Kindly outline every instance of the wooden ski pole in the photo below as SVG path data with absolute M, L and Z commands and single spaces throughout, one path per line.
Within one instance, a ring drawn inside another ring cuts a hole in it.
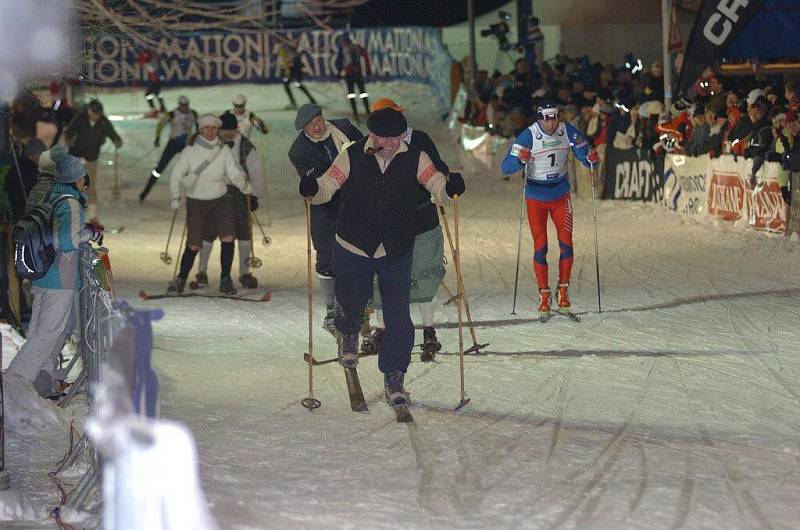
M 184 225 L 179 245 L 179 256 L 182 256 L 182 249 L 186 235 L 188 227 L 188 223 L 184 221 Z M 174 280 L 177 276 L 179 265 L 181 261 L 180 257 L 175 260 L 175 266 L 173 275 L 172 279 Z M 177 208 L 176 213 L 177 215 Z
M 178 212 L 178 209 L 175 209 L 173 215 L 171 222 L 166 245 L 164 252 L 160 253 L 160 258 L 162 262 L 166 265 L 172 264 L 172 258 L 169 254 L 169 246 L 174 227 Z
M 466 398 L 465 389 L 464 356 L 462 313 L 463 284 L 459 281 L 457 284 L 457 310 L 458 326 L 459 348 L 460 380 L 460 401 L 454 410 L 459 410 L 471 400 Z M 454 259 L 457 277 L 460 278 L 460 258 L 459 235 L 458 195 L 454 195 L 453 199 L 454 215 L 454 226 L 455 240 Z
M 118 150 L 115 146 L 114 153 L 114 159 L 113 163 L 114 167 L 114 186 L 112 192 L 112 199 L 117 201 L 120 197 L 119 182 L 119 173 L 118 154 Z
M 313 389 L 313 367 L 314 363 L 313 352 L 313 319 L 312 315 L 313 311 L 312 276 L 311 239 L 311 221 L 310 198 L 305 198 L 306 214 L 307 242 L 307 288 L 308 310 L 308 355 L 307 359 L 308 365 L 308 384 L 309 386 L 308 397 L 301 400 L 301 404 L 309 410 L 318 408 L 322 405 L 319 400 L 314 398 Z
M 246 205 L 248 212 L 248 230 L 250 234 L 251 244 L 250 255 L 246 259 L 248 266 L 255 268 L 260 268 L 263 264 L 262 260 L 256 257 L 254 250 L 255 247 L 252 243 L 252 236 L 253 232 L 252 227 L 252 215 L 249 215 L 252 213 L 251 206 L 251 198 L 248 193 L 245 197 L 246 201 Z
M 457 284 L 457 292 L 462 293 L 467 320 L 473 344 L 467 351 L 467 353 L 480 353 L 481 349 L 487 347 L 488 343 L 482 344 L 478 343 L 472 319 L 467 295 L 464 288 L 463 279 L 460 272 L 460 268 L 456 268 Z M 445 229 L 445 231 L 451 251 L 451 255 L 455 256 L 455 247 L 453 243 L 445 209 L 440 204 L 439 209 Z

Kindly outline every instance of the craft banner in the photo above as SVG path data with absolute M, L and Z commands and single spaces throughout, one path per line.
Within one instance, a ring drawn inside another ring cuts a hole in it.
M 662 202 L 664 160 L 657 158 L 652 160 L 645 157 L 646 153 L 641 153 L 635 149 L 625 150 L 607 149 L 606 153 L 605 182 L 602 199 L 611 199 L 638 200 L 644 201 L 657 202 Z
M 758 183 L 751 193 L 747 194 L 748 226 L 752 228 L 778 232 L 784 232 L 786 228 L 787 214 L 787 209 L 780 191 L 780 186 L 778 182 L 778 173 L 783 171 L 779 163 L 773 162 L 766 162 L 758 172 Z
M 787 234 L 790 235 L 796 234 L 800 236 L 800 172 L 793 172 L 790 178 L 791 200 L 787 224 L 788 224 Z
M 698 77 L 705 67 L 713 64 L 721 53 L 732 43 L 763 5 L 764 0 L 738 0 L 734 1 L 720 0 L 703 0 L 693 26 L 689 39 L 682 68 L 679 76 L 678 93 L 685 93 Z
M 744 163 L 729 155 L 725 155 L 718 158 L 712 159 L 710 166 L 710 178 L 708 184 L 707 195 L 708 215 L 722 220 L 734 222 L 743 218 L 747 220 L 746 203 L 746 182 L 750 180 L 748 168 L 752 168 L 752 162 L 748 160 Z
M 688 157 L 683 155 L 669 154 L 665 160 L 664 185 L 663 204 L 668 208 L 689 216 L 707 215 L 707 206 L 706 201 L 708 176 L 710 161 L 708 154 L 700 157 Z
M 382 80 L 405 80 L 430 84 L 435 88 L 441 113 L 448 111 L 450 64 L 452 60 L 442 44 L 438 31 L 434 28 L 413 27 L 358 28 L 350 31 L 314 29 L 259 32 L 237 32 L 213 31 L 157 35 L 152 38 L 159 44 L 151 50 L 156 55 L 166 86 L 211 85 L 225 83 L 279 83 L 283 80 L 282 67 L 278 54 L 281 44 L 289 40 L 296 42 L 302 59 L 304 75 L 309 80 L 337 80 L 339 76 L 336 61 L 342 36 L 347 32 L 355 43 L 363 45 L 368 54 L 374 76 Z M 103 86 L 142 85 L 146 79 L 144 68 L 135 60 L 142 49 L 124 34 L 98 34 L 87 38 L 83 44 L 87 82 Z

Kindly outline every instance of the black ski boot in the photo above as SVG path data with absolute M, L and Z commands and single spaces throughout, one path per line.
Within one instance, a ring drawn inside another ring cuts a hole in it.
M 379 354 L 381 345 L 382 337 L 385 331 L 383 328 L 376 328 L 371 335 L 362 339 L 361 352 L 363 354 Z
M 139 200 L 142 204 L 149 194 L 154 185 L 158 182 L 159 178 L 152 174 L 151 174 L 145 187 L 139 195 Z
M 237 289 L 235 288 L 232 280 L 230 276 L 222 277 L 221 279 L 219 291 L 225 295 L 230 296 L 236 296 L 238 293 Z
M 189 283 L 190 290 L 195 290 L 205 288 L 208 284 L 208 279 L 206 271 L 201 271 L 196 274 L 195 279 Z
M 348 334 L 346 335 L 341 335 L 339 339 L 338 350 L 339 364 L 345 368 L 356 368 L 358 364 L 358 334 Z
M 177 295 L 183 293 L 186 283 L 186 278 L 185 278 L 179 276 L 169 282 L 167 290 L 167 294 L 173 295 Z
M 239 282 L 243 288 L 250 289 L 256 289 L 258 286 L 258 282 L 257 278 L 250 273 L 246 273 L 239 276 Z
M 361 314 L 361 326 L 359 332 L 362 337 L 367 337 L 371 335 L 372 331 L 369 320 L 372 312 L 370 309 L 364 309 Z
M 390 373 L 384 374 L 384 388 L 387 401 L 392 408 L 407 406 L 409 402 L 409 394 L 404 387 L 404 372 L 398 370 Z
M 323 320 L 322 328 L 336 337 L 336 331 L 334 319 L 335 319 L 335 311 L 334 306 L 327 306 L 326 311 L 326 315 Z
M 441 344 L 437 339 L 435 329 L 432 327 L 425 327 L 423 331 L 423 338 L 422 351 L 420 358 L 422 362 L 430 362 L 434 361 L 435 355 L 437 352 L 441 350 Z

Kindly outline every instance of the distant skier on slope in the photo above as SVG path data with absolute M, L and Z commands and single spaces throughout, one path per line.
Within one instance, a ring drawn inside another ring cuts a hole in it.
M 283 81 L 283 85 L 290 103 L 289 109 L 297 109 L 297 105 L 296 100 L 292 92 L 292 85 L 304 93 L 311 103 L 317 103 L 306 87 L 303 84 L 303 67 L 302 54 L 298 49 L 296 42 L 291 40 L 282 43 L 279 48 L 278 53 L 282 68 Z
M 136 58 L 137 63 L 141 66 L 147 78 L 147 85 L 145 93 L 145 99 L 151 109 L 149 116 L 156 116 L 158 112 L 155 104 L 154 99 L 158 99 L 159 108 L 162 113 L 166 112 L 164 101 L 161 92 L 163 86 L 164 76 L 161 70 L 158 55 L 148 49 L 140 51 Z
M 589 151 L 588 143 L 581 132 L 572 125 L 560 122 L 558 107 L 553 102 L 543 102 L 537 112 L 537 121 L 518 136 L 502 162 L 502 171 L 508 175 L 524 169 L 525 181 L 525 196 L 529 223 L 534 242 L 533 267 L 540 295 L 538 309 L 540 318 L 545 319 L 551 315 L 551 294 L 548 279 L 547 250 L 547 218 L 549 213 L 556 227 L 560 251 L 559 267 L 558 300 L 559 311 L 568 315 L 570 306 L 568 289 L 573 261 L 572 233 L 573 227 L 573 215 L 568 177 L 567 164 L 570 147 L 578 160 L 588 168 L 599 162 L 598 152 L 593 149 Z
M 347 86 L 347 97 L 353 110 L 354 118 L 359 121 L 356 99 L 361 99 L 367 115 L 370 113 L 368 94 L 365 87 L 364 69 L 368 77 L 372 73 L 369 59 L 366 50 L 360 45 L 352 41 L 349 35 L 344 35 L 341 40 L 341 46 L 339 54 L 336 61 L 336 65 Z M 358 94 L 356 91 L 356 86 L 358 89 Z
M 155 168 L 151 172 L 145 187 L 139 196 L 139 201 L 143 202 L 159 179 L 171 160 L 184 149 L 190 135 L 197 131 L 197 112 L 190 108 L 188 99 L 185 95 L 181 95 L 178 100 L 178 107 L 167 113 L 163 114 L 157 125 L 154 143 L 154 147 L 159 147 L 161 134 L 165 124 L 169 122 L 170 130 L 170 137 Z
M 256 127 L 262 134 L 268 134 L 269 129 L 263 120 L 250 111 L 246 109 L 247 98 L 243 95 L 239 94 L 232 100 L 233 108 L 229 110 L 237 120 L 238 130 L 243 136 L 249 139 L 252 127 Z

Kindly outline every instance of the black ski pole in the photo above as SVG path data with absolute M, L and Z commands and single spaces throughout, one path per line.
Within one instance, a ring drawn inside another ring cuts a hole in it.
M 601 303 L 600 280 L 599 262 L 598 241 L 597 219 L 597 215 L 595 187 L 595 182 L 594 163 L 590 161 L 590 169 L 592 181 L 592 198 L 593 214 L 594 236 L 594 247 L 596 267 L 597 296 L 598 302 L 598 312 L 602 313 Z
M 522 226 L 524 218 L 525 192 L 525 184 L 524 171 L 523 176 L 522 197 L 520 206 L 517 250 L 516 257 L 516 267 L 514 287 L 513 301 L 511 314 L 516 316 L 515 309 L 517 296 L 518 284 L 519 266 L 521 243 Z

